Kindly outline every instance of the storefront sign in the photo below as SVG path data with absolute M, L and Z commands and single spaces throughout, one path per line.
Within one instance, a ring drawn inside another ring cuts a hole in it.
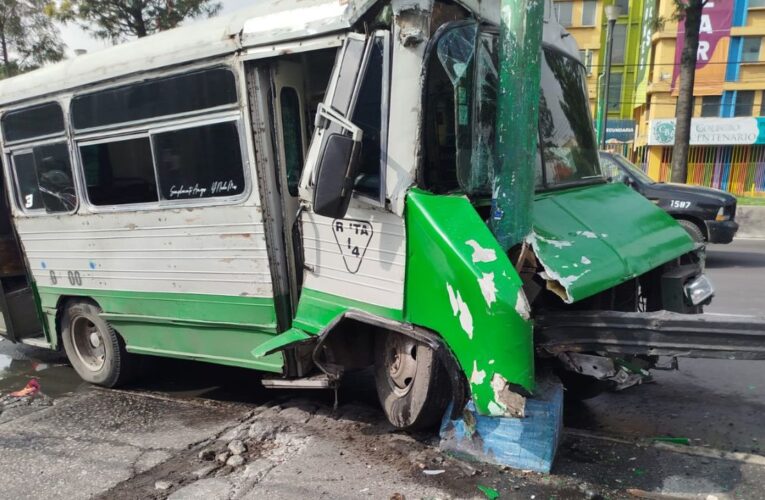
M 765 118 L 744 117 L 740 118 L 693 118 L 691 124 L 690 145 L 732 145 L 765 144 Z M 650 121 L 648 144 L 665 146 L 674 144 L 675 136 L 675 119 L 659 119 Z
M 635 124 L 634 120 L 628 119 L 609 119 L 607 122 L 605 138 L 607 142 L 618 142 L 622 143 L 627 142 L 631 142 L 634 140 L 635 130 Z

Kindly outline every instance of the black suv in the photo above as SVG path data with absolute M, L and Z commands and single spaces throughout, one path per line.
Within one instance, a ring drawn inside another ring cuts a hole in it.
M 678 221 L 697 242 L 722 243 L 731 243 L 739 225 L 735 222 L 736 198 L 727 192 L 710 188 L 671 183 L 660 183 L 651 179 L 639 168 L 620 155 L 607 152 L 600 152 L 600 159 L 604 174 L 612 182 L 623 182 L 662 208 Z

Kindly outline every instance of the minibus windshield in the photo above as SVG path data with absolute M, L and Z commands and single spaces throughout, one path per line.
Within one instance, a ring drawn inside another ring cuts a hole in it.
M 496 33 L 480 31 L 475 23 L 462 23 L 444 32 L 437 41 L 436 54 L 441 67 L 437 69 L 446 74 L 453 90 L 454 114 L 448 120 L 453 123 L 454 165 L 459 190 L 471 195 L 481 196 L 490 194 L 494 169 L 497 159 L 495 152 L 497 104 L 497 90 L 499 86 L 498 38 Z M 536 163 L 536 189 L 541 190 L 586 183 L 603 181 L 589 107 L 585 70 L 579 61 L 548 45 L 542 51 L 539 120 L 539 152 Z M 437 80 L 440 76 L 431 74 L 430 78 Z M 434 138 L 441 144 L 447 142 Z

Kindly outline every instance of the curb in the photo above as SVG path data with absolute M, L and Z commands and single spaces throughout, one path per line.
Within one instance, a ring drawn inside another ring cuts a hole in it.
M 765 206 L 737 206 L 735 221 L 736 220 L 740 226 L 735 238 L 750 239 L 765 239 Z

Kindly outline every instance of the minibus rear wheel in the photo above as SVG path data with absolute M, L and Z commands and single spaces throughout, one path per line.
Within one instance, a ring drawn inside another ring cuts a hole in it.
M 400 429 L 413 430 L 431 427 L 439 422 L 445 411 L 450 399 L 450 385 L 448 374 L 432 349 L 412 338 L 398 333 L 389 332 L 377 334 L 375 346 L 375 377 L 378 396 L 384 411 L 391 424 Z
M 68 358 L 73 367 L 82 379 L 91 383 L 107 387 L 114 387 L 125 383 L 131 377 L 134 361 L 125 348 L 124 342 L 107 321 L 100 317 L 101 308 L 93 302 L 85 300 L 69 301 L 66 306 L 61 321 L 63 343 Z

